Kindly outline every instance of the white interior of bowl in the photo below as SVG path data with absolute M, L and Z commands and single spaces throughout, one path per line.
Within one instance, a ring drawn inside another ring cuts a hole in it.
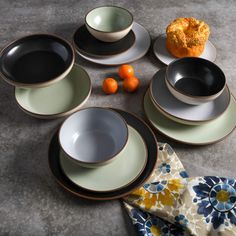
M 89 26 L 94 29 L 98 31 L 109 32 L 114 32 L 123 30 L 130 26 L 132 24 L 133 20 L 132 14 L 128 11 L 122 8 L 118 7 L 112 7 L 106 6 L 108 7 L 100 7 L 93 10 L 88 13 L 86 17 L 86 21 Z
M 89 108 L 80 111 L 74 114 L 66 120 L 62 126 L 60 131 L 59 136 L 60 143 L 65 152 L 71 157 L 78 161 L 86 163 L 99 163 L 108 160 L 114 156 L 122 150 L 125 145 L 127 141 L 128 135 L 128 130 L 127 126 L 125 122 L 121 116 L 115 112 L 108 109 L 98 108 Z

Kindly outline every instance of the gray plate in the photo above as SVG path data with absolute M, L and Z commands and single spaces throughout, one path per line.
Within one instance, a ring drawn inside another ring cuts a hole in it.
M 169 64 L 177 58 L 170 54 L 167 49 L 166 46 L 166 34 L 160 34 L 162 35 L 158 36 L 153 45 L 153 51 L 156 57 L 163 63 L 167 65 Z M 214 45 L 208 40 L 206 43 L 205 48 L 203 52 L 200 56 L 200 58 L 203 58 L 208 60 L 214 62 L 216 58 L 216 49 Z
M 120 54 L 112 56 L 113 57 L 93 57 L 86 54 L 86 55 L 81 52 L 77 50 L 76 51 L 80 56 L 86 60 L 87 60 L 94 63 L 104 65 L 119 65 L 132 62 L 137 60 L 143 57 L 147 52 L 149 48 L 151 43 L 151 39 L 149 34 L 147 30 L 142 26 L 138 23 L 134 22 L 132 29 L 135 35 L 136 39 L 134 44 L 131 48 L 124 52 Z

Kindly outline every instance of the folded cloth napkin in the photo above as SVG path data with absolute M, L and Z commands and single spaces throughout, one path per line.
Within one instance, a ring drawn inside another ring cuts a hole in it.
M 236 179 L 213 176 L 209 176 L 189 178 L 181 162 L 171 147 L 167 144 L 159 143 L 159 155 L 155 169 L 148 181 L 142 186 L 123 199 L 125 208 L 127 209 L 128 213 L 140 236 L 173 235 L 196 235 L 200 236 L 211 235 L 236 235 Z

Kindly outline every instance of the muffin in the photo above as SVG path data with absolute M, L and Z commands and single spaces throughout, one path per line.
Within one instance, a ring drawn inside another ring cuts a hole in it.
M 201 55 L 205 48 L 205 44 L 209 38 L 210 30 L 209 26 L 203 21 L 201 21 L 195 18 L 177 18 L 169 24 L 166 30 L 167 37 L 166 46 L 169 52 L 174 56 L 179 58 L 186 57 L 197 57 Z

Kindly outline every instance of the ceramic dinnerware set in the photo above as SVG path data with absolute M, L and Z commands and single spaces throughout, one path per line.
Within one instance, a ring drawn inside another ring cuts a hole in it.
M 79 27 L 74 34 L 73 39 L 73 44 L 75 49 L 79 56 L 93 63 L 105 65 L 118 65 L 132 62 L 139 59 L 145 55 L 150 47 L 151 41 L 150 35 L 145 28 L 136 22 L 134 22 L 132 14 L 127 10 L 123 8 L 114 6 L 105 6 L 92 9 L 85 17 L 85 24 Z
M 91 84 L 90 79 L 86 71 L 78 65 L 74 63 L 75 59 L 73 48 L 67 41 L 55 35 L 39 34 L 21 38 L 8 45 L 1 51 L 0 60 L 0 72 L 5 81 L 15 86 L 15 99 L 22 110 L 30 115 L 40 118 L 55 118 L 70 115 L 64 122 L 59 130 L 52 138 L 49 149 L 49 166 L 58 183 L 67 190 L 79 196 L 91 199 L 102 200 L 119 198 L 131 192 L 149 178 L 155 166 L 158 154 L 155 136 L 149 127 L 142 120 L 127 112 L 114 109 L 94 107 L 80 109 L 91 93 Z M 149 34 L 142 26 L 135 22 L 131 13 L 125 9 L 113 6 L 97 7 L 86 14 L 85 19 L 85 24 L 76 31 L 73 37 L 73 45 L 78 54 L 88 60 L 96 63 L 108 65 L 121 64 L 136 60 L 145 55 L 149 48 L 151 40 Z
M 107 108 L 92 107 L 79 110 L 67 118 L 62 125 L 58 133 L 54 135 L 49 148 L 49 165 L 53 174 L 60 185 L 71 192 L 81 197 L 98 200 L 113 199 L 119 198 L 129 193 L 139 186 L 151 175 L 156 163 L 157 157 L 157 144 L 155 136 L 147 125 L 143 121 L 131 114 L 124 111 Z
M 225 75 L 219 67 L 212 62 L 205 59 L 193 57 L 188 57 L 175 60 L 168 65 L 167 68 L 159 70 L 153 77 L 151 81 L 150 86 L 144 97 L 144 109 L 148 119 L 155 129 L 167 136 L 177 141 L 190 144 L 199 145 L 213 143 L 221 140 L 233 131 L 235 127 L 236 107 L 235 98 L 231 95 L 228 87 L 226 83 Z
M 24 37 L 11 43 L 1 51 L 0 60 L 0 75 L 7 82 L 15 86 L 15 98 L 19 106 L 22 110 L 30 115 L 40 118 L 55 118 L 71 114 L 80 108 L 88 98 L 91 92 L 91 81 L 86 71 L 78 65 L 74 63 L 75 57 L 72 46 L 66 41 L 58 36 L 45 34 L 38 34 Z
M 149 48 L 151 43 L 150 35 L 145 28 L 133 20 L 132 14 L 124 8 L 113 6 L 103 6 L 91 10 L 85 16 L 85 24 L 79 27 L 73 35 L 73 47 L 65 40 L 55 35 L 41 34 L 27 36 L 17 40 L 6 46 L 0 53 L 0 75 L 7 82 L 15 86 L 15 98 L 20 108 L 28 114 L 40 118 L 55 118 L 70 115 L 53 136 L 50 143 L 48 156 L 49 166 L 58 183 L 65 189 L 78 196 L 90 199 L 101 200 L 115 199 L 125 196 L 141 185 L 151 176 L 157 160 L 158 151 L 156 138 L 149 126 L 142 120 L 130 113 L 118 109 L 93 107 L 80 109 L 90 96 L 91 90 L 91 82 L 89 76 L 85 70 L 75 63 L 74 50 L 84 59 L 94 63 L 106 65 L 118 65 L 128 63 L 139 59 L 145 55 Z M 215 47 L 208 41 L 202 58 L 184 58 L 175 60 L 166 50 L 165 43 L 165 36 L 161 35 L 154 43 L 154 54 L 169 67 L 159 70 L 154 76 L 144 97 L 144 108 L 147 118 L 155 129 L 167 136 L 178 141 L 196 145 L 212 143 L 220 140 L 227 136 L 235 127 L 236 103 L 227 86 L 225 76 L 221 69 L 213 63 L 216 55 Z

